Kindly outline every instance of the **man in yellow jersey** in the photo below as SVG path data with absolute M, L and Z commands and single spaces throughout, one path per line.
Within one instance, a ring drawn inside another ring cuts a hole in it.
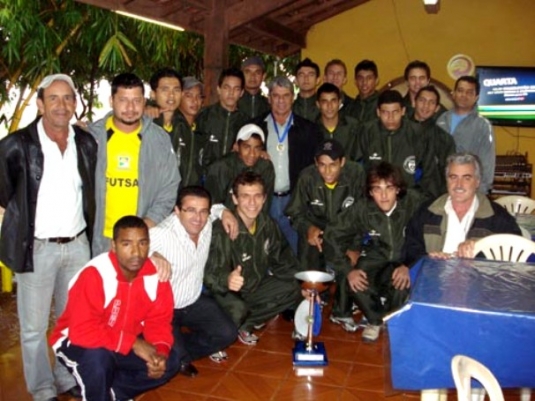
M 143 115 L 145 105 L 144 88 L 142 80 L 134 74 L 124 73 L 115 77 L 112 82 L 112 95 L 110 101 L 113 110 L 102 119 L 90 125 L 89 129 L 99 145 L 95 181 L 96 205 L 96 213 L 92 246 L 93 254 L 99 254 L 109 249 L 113 231 L 113 227 L 117 220 L 126 215 L 138 215 L 151 227 L 163 220 L 172 210 L 176 200 L 180 176 L 178 169 L 176 155 L 173 149 L 169 135 L 150 118 Z

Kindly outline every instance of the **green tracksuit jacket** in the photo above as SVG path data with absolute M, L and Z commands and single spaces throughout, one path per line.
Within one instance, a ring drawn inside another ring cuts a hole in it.
M 211 194 L 213 203 L 224 203 L 227 208 L 233 209 L 234 205 L 232 199 L 232 187 L 234 179 L 241 173 L 245 171 L 252 171 L 261 175 L 264 180 L 267 199 L 263 210 L 268 213 L 271 197 L 274 191 L 274 186 L 275 174 L 273 165 L 271 161 L 260 158 L 254 166 L 250 167 L 245 165 L 236 152 L 231 152 L 209 165 L 206 176 L 205 186 Z
M 243 113 L 250 119 L 255 118 L 266 113 L 270 110 L 270 106 L 267 98 L 260 93 L 252 95 L 245 90 L 243 95 L 238 102 L 238 109 Z
M 196 120 L 197 129 L 205 138 L 202 161 L 202 166 L 207 166 L 231 151 L 234 141 L 239 130 L 249 120 L 248 116 L 238 110 L 230 112 L 222 107 L 220 103 L 216 103 L 201 110 Z
M 304 98 L 298 95 L 295 100 L 292 107 L 294 113 L 310 121 L 315 122 L 320 114 L 319 108 L 317 106 L 316 102 L 317 100 L 315 95 L 307 98 Z
M 178 110 L 173 114 L 172 125 L 172 131 L 169 133 L 173 147 L 179 162 L 179 169 L 182 179 L 180 184 L 180 188 L 191 185 L 200 185 L 202 172 L 201 165 L 202 151 L 205 139 L 200 133 L 196 131 L 196 124 L 190 126 L 183 114 Z M 163 115 L 153 121 L 163 128 Z
M 355 153 L 356 141 L 359 129 L 359 122 L 354 118 L 347 116 L 340 116 L 338 124 L 333 132 L 329 132 L 323 124 L 319 116 L 316 122 L 323 136 L 323 140 L 334 139 L 341 143 L 345 150 L 345 154 L 348 161 Z
M 356 119 L 361 123 L 366 123 L 377 119 L 377 104 L 379 96 L 379 92 L 376 92 L 371 95 L 365 99 L 361 99 L 360 95 L 355 98 L 353 102 L 349 105 L 348 110 L 346 114 Z

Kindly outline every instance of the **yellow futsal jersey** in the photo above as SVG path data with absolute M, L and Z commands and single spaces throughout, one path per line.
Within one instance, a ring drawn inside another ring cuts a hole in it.
M 141 129 L 141 125 L 134 131 L 130 133 L 125 133 L 119 130 L 113 122 L 112 116 L 106 121 L 106 131 L 112 130 L 113 133 L 107 143 L 106 193 L 105 206 L 105 213 L 104 236 L 112 239 L 113 227 L 117 220 L 127 215 L 136 215 L 137 211 L 138 193 L 138 165 L 141 143 L 141 141 L 138 135 Z

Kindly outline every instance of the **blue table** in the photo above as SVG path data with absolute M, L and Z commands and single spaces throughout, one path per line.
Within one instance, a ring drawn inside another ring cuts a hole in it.
M 457 354 L 467 355 L 485 364 L 496 376 L 502 387 L 535 387 L 535 265 L 531 264 L 478 260 L 454 259 L 446 261 L 423 258 L 411 271 L 413 287 L 408 303 L 400 310 L 388 317 L 387 322 L 390 341 L 392 382 L 395 389 L 415 390 L 454 387 L 450 366 L 451 358 Z

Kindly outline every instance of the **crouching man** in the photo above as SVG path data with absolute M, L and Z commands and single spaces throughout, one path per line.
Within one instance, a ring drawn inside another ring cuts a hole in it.
M 147 226 L 140 217 L 126 216 L 117 221 L 113 229 L 112 251 L 96 256 L 71 280 L 66 309 L 59 319 L 50 339 L 51 344 L 58 359 L 70 370 L 80 386 L 84 400 L 108 401 L 115 400 L 128 400 L 148 390 L 164 384 L 178 371 L 178 358 L 172 350 L 173 338 L 171 327 L 173 312 L 173 297 L 170 283 L 158 281 L 155 267 L 148 257 L 150 241 Z

